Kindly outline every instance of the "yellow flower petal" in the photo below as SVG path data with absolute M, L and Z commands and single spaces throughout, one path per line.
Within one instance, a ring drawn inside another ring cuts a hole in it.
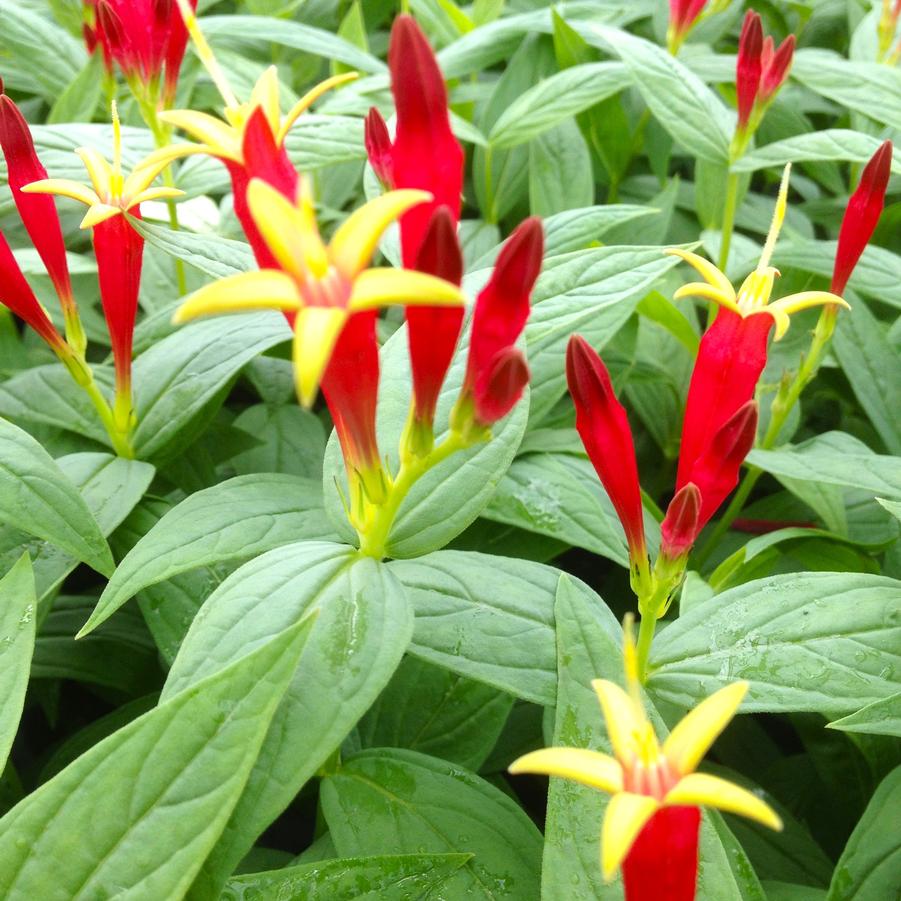
M 785 333 L 789 326 L 789 314 L 812 307 L 831 304 L 837 304 L 849 310 L 851 306 L 840 296 L 825 291 L 807 291 L 786 296 L 770 304 L 765 310 L 772 314 L 776 324 L 774 339 L 778 341 Z
M 82 161 L 88 173 L 89 177 L 96 192 L 100 198 L 105 199 L 111 196 L 114 172 L 112 167 L 96 149 L 88 147 L 81 147 L 75 151 Z
M 736 297 L 733 286 L 727 277 L 713 263 L 694 253 L 678 248 L 669 248 L 663 252 L 672 255 L 677 256 L 689 264 L 711 285 L 719 290 L 721 294 L 735 302 Z
M 683 718 L 674 728 L 663 744 L 663 754 L 681 776 L 693 772 L 720 733 L 734 716 L 747 692 L 748 683 L 742 681 L 728 685 L 704 700 Z
M 333 307 L 308 307 L 301 308 L 296 316 L 293 355 L 297 394 L 302 405 L 309 408 L 315 400 L 320 381 L 329 361 L 336 342 L 348 318 L 345 310 Z
M 440 278 L 413 270 L 380 267 L 363 270 L 354 280 L 348 306 L 355 311 L 380 308 L 387 305 L 398 304 L 417 306 L 461 306 L 464 302 L 464 296 L 460 288 Z
M 681 286 L 674 294 L 674 299 L 679 300 L 689 297 L 699 297 L 708 300 L 742 315 L 740 308 L 734 299 L 734 294 L 727 295 L 714 286 L 706 283 L 694 282 Z
M 259 179 L 253 179 L 248 187 L 247 200 L 251 214 L 266 243 L 282 267 L 303 281 L 311 277 L 322 278 L 327 273 L 329 266 L 328 255 L 319 235 L 314 210 L 306 181 L 302 179 L 300 185 L 300 194 L 297 207 L 269 184 Z
M 555 747 L 535 751 L 522 756 L 513 762 L 508 769 L 511 774 L 533 773 L 570 779 L 591 787 L 613 794 L 622 791 L 623 785 L 622 767 L 614 758 L 588 749 L 561 747 Z
M 172 161 L 157 155 L 151 155 L 139 164 L 126 179 L 123 188 L 123 196 L 129 198 L 148 189 L 152 183 Z
M 162 164 L 162 168 L 174 161 L 188 156 L 202 154 L 210 154 L 210 148 L 204 144 L 186 143 L 177 143 L 168 145 L 153 152 L 145 158 L 142 167 Z M 164 115 L 161 111 L 160 116 Z
M 617 685 L 606 680 L 593 680 L 591 684 L 596 693 L 602 707 L 610 740 L 616 758 L 628 766 L 639 752 L 637 737 L 647 726 L 643 713 L 639 714 L 633 701 L 625 691 Z
M 241 135 L 239 131 L 212 115 L 191 110 L 170 110 L 159 113 L 159 119 L 186 132 L 196 140 L 203 144 L 212 155 L 223 157 L 238 162 L 242 162 Z
M 149 201 L 172 199 L 183 196 L 185 192 L 176 188 L 160 186 L 161 187 L 150 188 L 129 198 L 129 209 L 138 204 Z
M 329 246 L 329 255 L 338 270 L 351 280 L 369 264 L 381 237 L 386 228 L 410 208 L 432 199 L 432 195 L 424 191 L 405 189 L 386 193 L 376 198 L 353 212 L 336 231 Z
M 653 797 L 624 792 L 613 795 L 608 805 L 603 822 L 601 844 L 601 863 L 604 879 L 609 881 L 613 876 L 624 860 L 641 830 L 661 805 Z
M 89 187 L 73 180 L 49 178 L 24 185 L 21 190 L 25 193 L 38 193 L 65 196 L 90 206 L 101 202 L 96 193 Z
M 97 203 L 90 207 L 80 223 L 80 229 L 86 229 L 91 228 L 123 212 L 121 208 L 103 203 Z
M 267 68 L 261 75 L 252 89 L 249 106 L 252 112 L 257 106 L 262 107 L 273 135 L 278 134 L 280 121 L 279 84 L 277 67 L 273 65 Z
M 710 806 L 726 812 L 739 814 L 759 822 L 775 830 L 781 830 L 782 824 L 781 819 L 769 805 L 752 793 L 724 779 L 702 773 L 693 773 L 682 778 L 667 794 L 664 799 L 664 804 L 670 806 L 686 805 L 691 806 Z
M 279 144 L 283 143 L 288 133 L 298 118 L 321 96 L 333 88 L 358 78 L 358 73 L 350 72 L 331 77 L 321 82 L 308 91 L 292 108 L 287 115 L 281 127 L 277 132 L 277 139 Z
M 277 270 L 267 269 L 234 275 L 207 285 L 190 295 L 177 310 L 173 318 L 174 323 L 179 324 L 204 315 L 268 309 L 287 311 L 299 309 L 300 303 L 295 283 L 288 275 Z

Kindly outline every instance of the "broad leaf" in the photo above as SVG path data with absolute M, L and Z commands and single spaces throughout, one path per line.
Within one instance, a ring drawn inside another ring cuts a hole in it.
M 109 548 L 97 522 L 81 495 L 39 443 L 27 433 L 5 420 L 0 420 L 0 520 L 22 531 L 50 542 L 106 576 L 115 568 Z
M 863 704 L 883 699 L 898 691 L 901 680 L 901 618 L 898 600 L 901 583 L 885 577 L 851 573 L 808 573 L 776 576 L 742 585 L 698 603 L 659 633 L 652 649 L 649 689 L 655 698 L 688 707 L 729 682 L 744 678 L 751 685 L 743 708 L 752 711 L 810 711 L 839 714 L 858 710 Z
M 0 888 L 5 897 L 58 898 L 92 898 L 125 894 L 147 898 L 181 898 L 220 834 L 246 780 L 277 705 L 293 673 L 309 627 L 304 623 L 283 632 L 239 661 L 188 689 L 101 741 L 0 820 Z
M 827 727 L 847 732 L 886 735 L 901 738 L 901 691 L 882 700 L 872 702 L 854 713 L 829 723 Z
M 448 898 L 509 899 L 513 901 L 532 901 L 537 896 L 542 837 L 525 812 L 510 797 L 476 775 L 451 764 L 415 752 L 396 749 L 381 749 L 361 752 L 345 761 L 337 772 L 322 781 L 321 806 L 338 852 L 344 856 L 418 851 L 422 853 L 466 852 L 473 855 L 449 881 L 444 890 Z
M 260 833 L 289 804 L 293 796 L 329 757 L 386 685 L 408 645 L 414 623 L 405 592 L 386 567 L 342 545 L 312 541 L 293 544 L 266 553 L 233 572 L 207 600 L 191 626 L 171 670 L 163 694 L 164 700 L 242 657 L 306 616 L 309 611 L 318 610 L 318 617 L 286 695 L 280 705 L 243 794 L 221 840 L 205 864 L 192 894 L 201 898 L 215 894 Z

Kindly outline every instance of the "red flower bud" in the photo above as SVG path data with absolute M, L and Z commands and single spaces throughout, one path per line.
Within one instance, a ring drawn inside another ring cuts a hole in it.
M 576 408 L 576 426 L 588 456 L 594 466 L 623 526 L 631 555 L 634 561 L 643 560 L 646 554 L 640 487 L 632 435 L 625 410 L 616 398 L 607 369 L 598 355 L 581 336 L 573 335 L 567 348 L 566 369 L 567 382 Z
M 787 77 L 792 63 L 796 40 L 794 35 L 789 35 L 774 52 L 774 44 L 771 37 L 767 37 L 761 56 L 762 70 L 760 85 L 760 103 L 767 103 L 772 99 L 781 87 Z
M 661 546 L 663 554 L 671 559 L 675 559 L 688 552 L 694 543 L 699 532 L 699 522 L 701 506 L 701 496 L 697 486 L 689 482 L 676 493 L 669 505 L 661 527 L 662 539 Z
M 28 234 L 43 262 L 53 283 L 64 310 L 74 305 L 64 243 L 59 218 L 53 198 L 48 195 L 24 193 L 20 189 L 29 183 L 47 178 L 47 172 L 37 155 L 28 125 L 15 103 L 3 93 L 3 84 L 0 80 L 0 145 L 7 163 L 8 181 L 15 204 Z
M 885 195 L 891 169 L 892 155 L 892 143 L 886 140 L 877 150 L 862 172 L 858 187 L 850 199 L 841 225 L 831 286 L 832 293 L 842 294 L 853 271 L 876 227 L 884 206 Z
M 393 163 L 393 157 L 392 146 L 387 126 L 383 117 L 376 107 L 371 107 L 365 120 L 364 133 L 365 147 L 369 161 L 376 175 L 384 187 L 389 190 L 394 188 Z
M 530 295 L 541 268 L 543 252 L 543 233 L 540 219 L 533 217 L 520 224 L 502 248 L 489 281 L 477 298 L 473 315 L 472 331 L 463 393 L 471 395 L 475 404 L 477 420 L 486 426 L 493 420 L 480 418 L 479 411 L 487 415 L 492 406 L 488 396 L 499 352 L 514 346 L 526 323 L 530 308 Z
M 443 77 L 432 49 L 416 21 L 408 15 L 400 15 L 392 27 L 388 58 L 397 117 L 396 133 L 392 153 L 394 187 L 428 190 L 433 196 L 432 202 L 418 205 L 401 218 L 401 235 L 403 264 L 412 267 L 434 210 L 441 205 L 448 207 L 456 223 L 460 217 L 464 154 L 450 127 L 447 93 Z
M 477 398 L 475 414 L 479 422 L 490 424 L 503 418 L 519 400 L 530 378 L 529 368 L 522 353 L 516 347 L 507 347 L 498 352 L 492 364 L 481 395 Z
M 699 807 L 674 806 L 660 808 L 640 831 L 622 865 L 626 901 L 695 901 L 698 865 L 698 840 L 700 824 L 700 811 Z
M 706 4 L 706 0 L 670 0 L 670 27 L 677 35 L 684 35 L 691 27 L 702 11 Z
M 746 126 L 750 118 L 760 86 L 761 76 L 761 57 L 763 46 L 763 36 L 760 16 L 754 10 L 748 10 L 744 20 L 740 38 L 737 58 L 736 81 L 738 108 L 738 123 L 740 128 Z
M 0 302 L 31 326 L 54 350 L 59 351 L 64 347 L 64 341 L 41 306 L 24 276 L 2 232 L 0 232 Z
M 744 317 L 723 307 L 702 338 L 689 387 L 682 433 L 676 488 L 680 489 L 690 481 L 694 482 L 704 495 L 704 487 L 692 474 L 695 463 L 725 423 L 744 405 L 754 397 L 756 386 L 767 360 L 767 340 L 774 321 L 768 313 L 757 313 Z
M 406 310 L 416 419 L 431 426 L 439 393 L 454 353 L 465 313 L 463 308 L 408 306 Z M 457 236 L 455 222 L 450 211 L 442 206 L 435 211 L 417 256 L 415 268 L 422 272 L 442 278 L 457 285 L 462 282 L 463 268 L 462 253 Z
M 701 496 L 701 506 L 697 528 L 700 532 L 738 482 L 740 467 L 755 442 L 758 418 L 757 403 L 752 400 L 743 405 L 715 434 L 711 442 L 694 463 L 690 475 L 690 481 L 697 486 Z

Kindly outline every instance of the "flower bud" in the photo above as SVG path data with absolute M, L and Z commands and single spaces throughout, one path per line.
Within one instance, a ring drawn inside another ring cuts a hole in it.
M 386 123 L 378 109 L 372 106 L 365 120 L 364 133 L 365 147 L 370 164 L 383 187 L 387 190 L 393 189 L 394 185 L 392 150 L 392 146 Z
M 696 485 L 688 482 L 675 495 L 669 505 L 661 527 L 662 540 L 661 551 L 668 558 L 675 559 L 687 554 L 696 540 L 699 530 L 699 522 L 701 506 L 701 495 Z

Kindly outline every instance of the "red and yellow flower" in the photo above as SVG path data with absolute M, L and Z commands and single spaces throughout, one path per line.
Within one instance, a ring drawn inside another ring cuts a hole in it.
M 624 650 L 627 691 L 608 679 L 591 682 L 602 709 L 613 756 L 585 748 L 554 747 L 531 752 L 514 761 L 509 770 L 512 774 L 533 773 L 573 780 L 611 795 L 602 824 L 600 854 L 602 874 L 608 881 L 622 867 L 626 901 L 692 901 L 695 895 L 698 865 L 699 808 L 705 806 L 748 817 L 778 831 L 782 826 L 779 816 L 760 797 L 724 779 L 696 771 L 699 763 L 738 709 L 749 687 L 745 681 L 728 685 L 700 703 L 679 722 L 661 745 L 647 716 L 641 696 L 630 622 L 626 627 Z

